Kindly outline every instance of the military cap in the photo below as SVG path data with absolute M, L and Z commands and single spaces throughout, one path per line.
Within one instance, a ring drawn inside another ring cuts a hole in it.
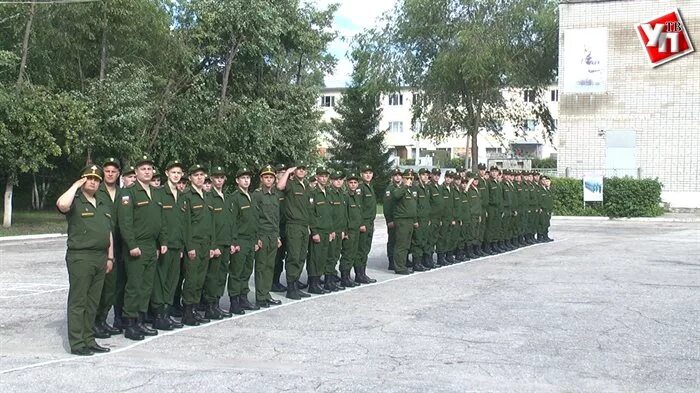
M 504 175 L 510 175 L 511 173 L 512 172 L 508 169 L 504 169 L 503 172 Z
M 486 164 L 480 163 L 479 163 L 477 167 L 478 167 L 479 170 L 486 170 L 487 168 L 486 169 Z
M 146 154 L 139 156 L 136 160 L 134 166 L 138 167 L 145 164 L 149 164 L 153 166 L 155 166 L 155 164 L 153 160 L 147 155 Z
M 178 160 L 173 160 L 169 162 L 168 162 L 165 168 L 166 171 L 172 169 L 170 168 L 178 167 L 182 169 L 184 169 L 184 165 Z
M 101 168 L 99 166 L 92 164 L 92 165 L 85 166 L 81 172 L 81 178 L 88 177 L 95 177 L 102 181 L 103 177 L 103 173 Z
M 537 171 L 533 171 L 532 175 L 533 174 L 535 176 L 540 176 L 540 173 Z
M 470 171 L 467 171 L 466 174 L 466 179 L 475 179 L 477 178 L 476 174 Z
M 162 174 L 162 173 L 159 172 L 157 168 L 154 167 L 153 170 L 153 178 L 161 178 Z
M 441 175 L 441 169 L 438 167 L 434 168 L 433 168 L 431 172 L 432 175 Z
M 459 173 L 466 171 L 464 170 L 466 169 L 462 166 L 458 166 L 456 169 L 456 172 Z
M 321 166 L 317 168 L 316 171 L 315 175 L 330 175 L 330 171 L 326 168 L 322 166 Z
M 398 167 L 394 167 L 396 168 L 392 168 L 391 172 L 391 176 L 398 175 L 402 175 L 402 172 L 400 168 Z
M 102 167 L 104 167 L 110 165 L 114 166 L 119 169 L 121 169 L 121 167 L 118 159 L 113 157 L 109 157 L 103 162 Z
M 132 166 L 126 166 L 125 168 L 125 172 L 123 172 L 123 175 L 126 176 L 133 174 L 135 174 L 135 168 Z
M 303 160 L 299 160 L 295 165 L 296 168 L 307 168 L 308 166 L 308 164 Z
M 269 164 L 267 165 L 266 165 L 261 169 L 260 176 L 267 175 L 273 175 L 273 177 L 276 173 L 275 169 Z
M 444 178 L 454 178 L 454 174 L 451 170 L 447 170 L 449 171 L 446 171 L 444 176 L 446 177 Z
M 252 172 L 253 173 L 249 168 L 245 167 L 243 167 L 236 172 L 236 178 L 238 178 L 245 175 L 252 176 Z
M 346 180 L 354 180 L 359 181 L 360 178 L 357 173 L 353 172 L 350 172 L 346 178 Z
M 330 179 L 334 180 L 343 179 L 344 179 L 345 176 L 343 172 L 341 171 L 333 171 L 330 175 Z
M 204 182 L 207 183 L 211 183 L 212 181 L 208 174 L 205 174 Z
M 495 166 L 491 166 L 490 171 L 496 171 L 500 172 L 500 170 L 497 166 L 493 165 Z
M 373 172 L 373 170 L 371 166 L 369 165 L 363 165 L 360 170 L 362 172 Z
M 405 178 L 409 178 L 413 179 L 415 173 L 414 172 L 412 169 L 408 168 L 409 169 L 404 170 L 402 175 L 404 179 Z
M 210 171 L 209 173 L 211 176 L 218 175 L 225 175 L 226 173 L 223 167 L 219 166 L 213 166 Z
M 550 180 L 550 178 L 549 177 L 545 175 L 542 175 L 540 176 L 541 180 Z
M 278 164 L 277 166 L 276 164 L 275 171 L 278 172 L 282 172 L 287 170 L 288 168 L 286 164 Z
M 195 164 L 191 166 L 188 171 L 191 174 L 189 175 L 194 175 L 196 172 L 201 171 L 205 173 L 206 175 L 206 171 L 204 167 L 200 164 Z
M 418 172 L 420 174 L 430 174 L 430 171 L 426 168 L 420 168 Z

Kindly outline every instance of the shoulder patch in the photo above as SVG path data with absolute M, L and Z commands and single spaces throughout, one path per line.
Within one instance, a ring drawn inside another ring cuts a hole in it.
M 122 196 L 121 200 L 123 205 L 128 205 L 130 202 L 130 196 L 128 195 L 124 195 L 126 196 Z

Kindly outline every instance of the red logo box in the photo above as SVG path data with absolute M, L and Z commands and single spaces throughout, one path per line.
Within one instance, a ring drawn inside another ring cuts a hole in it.
M 677 8 L 658 17 L 647 22 L 643 22 L 635 25 L 635 29 L 653 67 L 655 67 L 693 52 L 694 50 L 685 25 Z

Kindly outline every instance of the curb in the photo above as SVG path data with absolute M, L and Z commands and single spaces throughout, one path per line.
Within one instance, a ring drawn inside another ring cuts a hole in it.
M 614 218 L 602 216 L 552 216 L 552 221 L 598 221 L 596 222 L 605 221 L 630 222 L 676 222 L 693 223 L 695 222 L 700 223 L 700 217 L 643 217 L 621 218 Z
M 38 240 L 42 240 L 58 238 L 66 237 L 68 234 L 55 233 L 51 234 L 44 234 L 28 235 L 12 236 L 0 237 L 0 242 L 21 241 Z

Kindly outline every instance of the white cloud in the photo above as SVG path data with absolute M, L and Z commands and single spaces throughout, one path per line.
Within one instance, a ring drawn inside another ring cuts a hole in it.
M 338 31 L 339 37 L 330 45 L 329 49 L 332 54 L 338 58 L 338 62 L 332 74 L 326 75 L 325 80 L 326 86 L 331 87 L 336 87 L 345 86 L 352 71 L 352 65 L 347 56 L 348 49 L 353 36 L 365 29 L 375 26 L 378 18 L 385 12 L 393 8 L 398 0 L 307 0 L 321 7 L 326 7 L 333 3 L 339 3 L 340 7 L 336 13 L 333 26 L 336 31 Z

